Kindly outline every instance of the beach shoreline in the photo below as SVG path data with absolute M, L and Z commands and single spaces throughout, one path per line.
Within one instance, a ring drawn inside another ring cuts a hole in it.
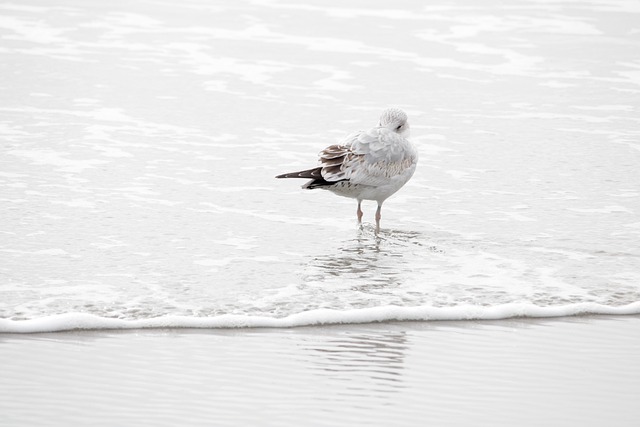
M 640 394 L 640 315 L 626 316 L 580 316 L 559 318 L 468 321 L 400 322 L 284 328 L 228 329 L 148 329 L 26 334 L 0 334 L 0 351 L 6 370 L 0 406 L 7 426 L 51 426 L 90 423 L 94 425 L 316 425 L 424 425 L 426 419 L 432 425 L 599 425 L 634 426 L 640 414 L 635 397 Z

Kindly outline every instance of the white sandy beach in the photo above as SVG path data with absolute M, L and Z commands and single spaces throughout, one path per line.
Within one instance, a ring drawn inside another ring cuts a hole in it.
M 528 320 L 437 322 L 415 322 L 278 329 L 96 331 L 0 336 L 0 356 L 4 364 L 0 403 L 4 426 L 134 425 L 151 426 L 241 426 L 258 425 L 281 426 L 427 425 L 448 426 L 636 426 L 640 411 L 637 400 L 640 390 L 640 316 L 587 316 L 555 319 Z

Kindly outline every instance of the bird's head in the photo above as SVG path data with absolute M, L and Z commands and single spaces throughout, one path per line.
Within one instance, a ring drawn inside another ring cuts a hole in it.
M 408 117 L 406 113 L 398 108 L 387 108 L 382 114 L 379 121 L 379 126 L 384 127 L 403 136 L 403 137 L 408 138 L 410 129 L 408 121 Z

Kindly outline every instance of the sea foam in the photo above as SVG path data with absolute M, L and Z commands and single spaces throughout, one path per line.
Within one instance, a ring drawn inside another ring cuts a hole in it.
M 495 320 L 513 318 L 537 318 L 570 316 L 591 314 L 608 315 L 627 315 L 640 314 L 640 301 L 627 305 L 614 307 L 595 303 L 580 303 L 562 306 L 543 307 L 530 304 L 507 304 L 493 307 L 475 306 L 436 307 L 428 306 L 408 307 L 392 306 L 376 307 L 343 311 L 327 309 L 310 310 L 279 318 L 263 316 L 235 315 L 230 314 L 210 317 L 168 316 L 130 320 L 101 317 L 85 313 L 68 313 L 27 320 L 0 319 L 0 333 L 36 333 L 81 330 L 153 329 L 194 328 L 224 329 L 233 328 L 286 328 L 319 325 L 357 324 L 397 321 L 434 321 Z

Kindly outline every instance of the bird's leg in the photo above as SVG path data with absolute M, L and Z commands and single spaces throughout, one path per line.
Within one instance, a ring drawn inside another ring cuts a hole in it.
M 358 223 L 361 227 L 362 221 L 363 212 L 361 209 L 361 200 L 358 200 L 357 215 Z
M 380 203 L 379 203 L 375 214 L 376 226 L 376 234 L 378 234 L 380 230 L 381 209 L 382 204 Z

